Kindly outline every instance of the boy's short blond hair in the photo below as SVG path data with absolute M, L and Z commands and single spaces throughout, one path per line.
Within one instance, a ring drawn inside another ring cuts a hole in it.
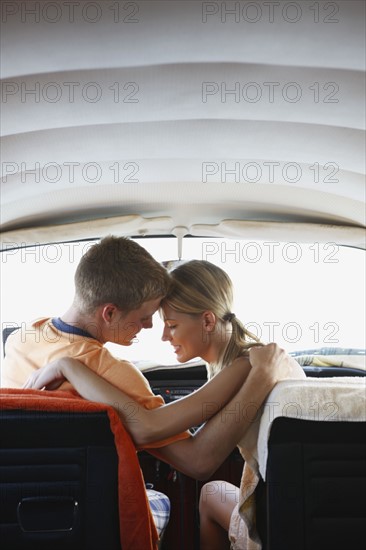
M 156 261 L 147 251 L 133 240 L 123 237 L 107 236 L 98 243 L 92 246 L 83 256 L 77 268 L 75 275 L 75 306 L 83 313 L 92 313 L 99 306 L 106 303 L 112 303 L 126 313 L 140 307 L 144 302 L 157 299 L 166 295 L 170 285 L 170 276 L 163 266 Z

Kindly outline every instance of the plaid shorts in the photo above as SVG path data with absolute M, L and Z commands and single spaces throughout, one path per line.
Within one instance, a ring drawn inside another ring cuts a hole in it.
M 169 521 L 170 513 L 170 501 L 168 496 L 162 493 L 155 490 L 150 489 L 146 489 L 148 499 L 157 530 L 160 537 L 167 525 Z

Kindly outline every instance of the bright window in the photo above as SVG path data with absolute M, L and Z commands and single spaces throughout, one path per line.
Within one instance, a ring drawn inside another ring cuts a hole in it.
M 185 238 L 183 242 L 183 259 L 205 259 L 223 267 L 232 278 L 235 290 L 235 304 L 233 310 L 249 329 L 261 337 L 263 342 L 275 341 L 290 351 L 330 347 L 365 348 L 365 257 L 363 251 L 338 246 L 333 243 L 318 243 L 300 244 L 293 242 L 253 241 L 201 238 Z M 4 252 L 1 257 L 1 316 L 2 328 L 19 324 L 38 317 L 62 316 L 71 303 L 73 296 L 73 275 L 80 258 L 93 242 L 84 242 L 57 244 L 26 248 Z M 175 363 L 175 356 L 168 343 L 161 342 L 162 321 L 156 313 L 153 330 L 142 330 L 133 346 L 125 347 L 109 344 L 110 348 L 116 355 L 137 361 L 151 361 L 164 364 Z M 177 259 L 177 240 L 173 238 L 147 238 L 136 240 L 160 261 Z

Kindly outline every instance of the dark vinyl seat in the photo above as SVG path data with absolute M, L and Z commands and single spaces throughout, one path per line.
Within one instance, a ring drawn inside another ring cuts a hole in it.
M 270 434 L 266 478 L 265 483 L 261 483 L 257 493 L 257 516 L 259 532 L 264 543 L 262 550 L 329 550 L 360 549 L 366 547 L 366 422 L 340 422 L 312 421 L 281 417 L 274 420 Z
M 52 412 L 24 410 L 1 410 L 0 414 L 1 432 L 0 455 L 0 545 L 3 550 L 99 550 L 104 547 L 110 550 L 120 550 L 117 465 L 118 457 L 107 413 Z

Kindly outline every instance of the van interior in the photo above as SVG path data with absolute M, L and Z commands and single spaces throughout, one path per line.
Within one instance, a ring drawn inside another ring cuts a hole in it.
M 1 298 L 2 358 L 7 336 L 35 317 L 58 315 L 72 299 L 74 273 L 79 260 L 91 245 L 110 234 L 134 239 L 168 268 L 190 259 L 207 260 L 225 269 L 235 285 L 235 314 L 264 342 L 276 341 L 302 365 L 313 393 L 309 409 L 288 393 L 281 412 L 265 434 L 267 459 L 256 492 L 256 521 L 262 550 L 341 550 L 366 546 L 365 288 L 365 3 L 359 0 L 275 2 L 177 0 L 19 1 L 1 2 Z M 124 466 L 110 427 L 110 413 L 91 404 L 89 409 L 68 414 L 1 406 L 0 491 L 0 546 L 6 550 L 98 550 L 148 550 L 154 543 L 141 547 L 121 544 L 120 514 L 137 504 L 121 492 L 120 476 Z M 198 358 L 180 365 L 168 344 L 161 341 L 162 320 L 156 313 L 153 328 L 140 333 L 131 347 L 105 344 L 114 356 L 132 361 L 167 404 L 186 396 L 207 383 L 207 364 Z M 199 494 L 204 482 L 192 479 L 144 450 L 137 455 L 145 484 L 170 497 L 170 520 L 158 545 L 161 550 L 200 550 Z M 244 462 L 236 448 L 212 477 L 240 485 Z M 352 391 L 358 392 L 357 414 L 347 417 Z M 284 397 L 273 393 L 272 404 Z

